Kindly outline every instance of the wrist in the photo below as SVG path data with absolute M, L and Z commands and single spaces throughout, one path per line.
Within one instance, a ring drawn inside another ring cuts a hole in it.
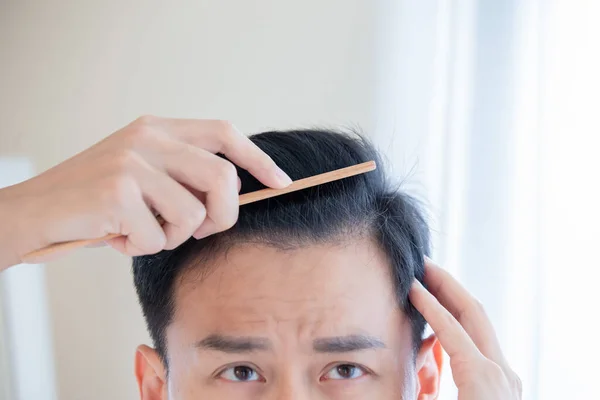
M 22 246 L 25 241 L 26 235 L 24 209 L 25 205 L 22 198 L 21 200 L 18 195 L 17 185 L 0 189 L 0 271 L 12 266 L 20 263 Z

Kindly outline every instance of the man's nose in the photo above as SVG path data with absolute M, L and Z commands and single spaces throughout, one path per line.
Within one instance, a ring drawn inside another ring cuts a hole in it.
M 314 400 L 318 398 L 318 396 L 308 381 L 298 377 L 287 376 L 278 381 L 274 386 L 269 400 Z

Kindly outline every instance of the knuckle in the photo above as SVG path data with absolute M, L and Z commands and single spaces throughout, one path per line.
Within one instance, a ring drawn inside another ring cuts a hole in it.
M 188 234 L 189 232 L 180 226 L 174 224 L 164 227 L 164 232 L 166 237 L 165 244 L 162 249 L 171 250 L 176 248 L 184 242 L 189 236 Z
M 235 132 L 235 128 L 233 124 L 230 122 L 226 120 L 216 120 L 214 121 L 217 125 L 219 130 L 220 131 L 226 134 L 231 134 Z
M 141 126 L 128 132 L 128 137 L 129 141 L 133 147 L 141 147 L 145 143 L 152 140 L 156 136 L 156 132 L 154 128 L 145 126 Z
M 491 362 L 488 362 L 486 367 L 485 370 L 486 375 L 491 382 L 495 382 L 504 381 L 506 378 L 505 374 L 503 370 L 500 366 L 495 363 Z
M 450 313 L 444 313 L 439 316 L 440 320 L 439 321 L 439 325 L 436 329 L 436 335 L 439 337 L 451 336 L 455 330 L 457 322 L 454 318 Z M 432 313 L 436 313 L 438 312 L 432 309 Z
M 443 314 L 443 325 L 447 328 L 451 329 L 455 328 L 458 324 L 457 320 L 454 317 L 451 313 L 447 312 Z
M 223 148 L 227 147 L 236 140 L 237 140 L 239 136 L 237 130 L 231 122 L 223 120 L 217 120 L 215 122 L 217 126 L 217 130 L 220 140 L 222 144 L 221 147 Z
M 216 232 L 222 232 L 227 230 L 234 226 L 237 218 L 232 217 L 233 214 L 227 214 L 214 219 Z
M 206 217 L 206 211 L 205 207 L 201 204 L 196 207 L 195 207 L 191 210 L 189 215 L 188 220 L 192 228 L 195 229 L 199 227 L 205 219 Z
M 217 158 L 215 164 L 215 180 L 219 188 L 227 185 L 233 185 L 237 188 L 237 171 L 235 167 L 232 163 L 222 159 Z
M 157 121 L 159 118 L 155 116 L 151 115 L 143 115 L 139 117 L 134 121 L 134 125 L 141 127 L 146 127 L 155 125 Z
M 145 244 L 144 249 L 145 252 L 148 252 L 148 254 L 155 254 L 161 251 L 165 248 L 167 240 L 165 235 L 163 234 L 158 234 L 151 240 L 150 240 Z
M 450 365 L 453 372 L 457 374 L 457 376 L 470 376 L 475 374 L 475 371 L 473 371 L 472 361 L 459 355 L 450 359 Z
M 221 230 L 225 230 L 229 229 L 234 226 L 236 222 L 238 217 L 238 213 L 237 208 L 230 213 L 226 213 L 218 227 Z
M 129 142 L 135 146 L 145 142 L 152 139 L 156 136 L 158 131 L 157 129 L 159 118 L 152 116 L 141 116 L 132 124 L 131 129 L 127 129 L 126 135 Z
M 212 219 L 215 225 L 215 229 L 219 232 L 224 231 L 234 226 L 238 218 L 239 207 L 235 206 L 236 207 L 232 207 L 219 210 L 218 215 L 213 215 Z
M 130 172 L 139 162 L 139 156 L 133 151 L 129 149 L 125 148 L 116 153 L 111 161 L 112 165 L 116 168 L 119 173 Z
M 460 317 L 473 316 L 478 316 L 485 317 L 487 316 L 487 312 L 485 308 L 485 307 L 481 301 L 475 298 L 473 298 L 473 299 L 469 304 L 469 305 L 464 311 L 462 316 Z
M 186 213 L 182 216 L 181 225 L 185 230 L 187 235 L 194 232 L 202 223 L 205 219 L 206 215 L 206 211 L 203 205 L 199 204 L 198 206 L 194 207 L 190 207 Z

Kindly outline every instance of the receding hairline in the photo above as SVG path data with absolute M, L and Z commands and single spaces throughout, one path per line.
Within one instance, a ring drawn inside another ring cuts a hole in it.
M 181 263 L 182 267 L 177 276 L 173 290 L 175 291 L 177 286 L 192 283 L 201 283 L 219 268 L 219 261 L 226 260 L 231 250 L 247 246 L 263 247 L 282 252 L 293 252 L 312 247 L 328 247 L 332 248 L 350 246 L 367 240 L 374 246 L 388 264 L 391 273 L 391 259 L 377 239 L 373 228 L 366 227 L 362 229 L 355 229 L 348 231 L 342 231 L 321 240 L 316 240 L 309 237 L 300 239 L 296 241 L 288 240 L 277 241 L 275 237 L 267 241 L 263 238 L 256 238 L 249 234 L 228 236 L 225 232 L 217 235 L 224 235 L 217 237 L 211 247 L 195 252 L 191 251 Z M 390 279 L 394 278 L 390 273 Z

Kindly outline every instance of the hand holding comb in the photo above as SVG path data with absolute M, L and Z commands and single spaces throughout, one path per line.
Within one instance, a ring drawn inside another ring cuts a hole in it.
M 363 163 L 297 180 L 288 186 L 282 189 L 276 189 L 268 188 L 244 194 L 239 196 L 239 204 L 240 206 L 254 202 L 315 186 L 342 179 L 371 171 L 376 169 L 376 164 L 373 160 Z M 55 253 L 67 251 L 87 246 L 101 243 L 120 236 L 120 234 L 110 234 L 103 237 L 92 239 L 87 239 L 56 243 L 41 249 L 26 254 L 21 260 L 26 263 L 31 262 L 42 257 L 46 257 Z

